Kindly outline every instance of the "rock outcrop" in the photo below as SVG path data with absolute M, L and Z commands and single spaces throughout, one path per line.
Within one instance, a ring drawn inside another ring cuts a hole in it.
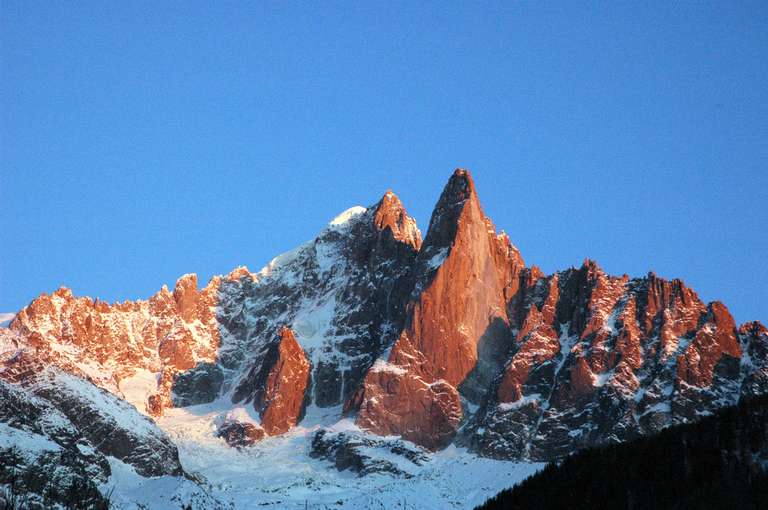
M 375 439 L 369 436 L 349 431 L 343 432 L 322 429 L 313 434 L 310 450 L 310 457 L 331 461 L 339 471 L 351 471 L 362 477 L 374 473 L 385 473 L 396 477 L 411 478 L 411 474 L 407 469 L 413 470 L 430 461 L 426 451 L 400 440 L 384 439 Z
M 253 423 L 237 421 L 238 420 L 227 420 L 218 427 L 216 435 L 224 439 L 231 447 L 241 448 L 251 446 L 265 437 L 265 432 L 263 428 Z
M 254 361 L 251 369 L 239 385 L 233 397 L 234 402 L 244 401 L 252 404 L 261 417 L 261 426 L 267 434 L 272 435 L 284 433 L 294 426 L 302 417 L 306 400 L 306 392 L 309 386 L 310 365 L 305 353 L 299 344 L 290 328 L 282 327 L 274 341 L 266 346 Z
M 94 383 L 120 396 L 120 381 L 130 378 L 139 370 L 157 373 L 159 382 L 139 407 L 155 415 L 162 414 L 162 410 L 172 404 L 171 387 L 178 374 L 191 369 L 199 363 L 215 361 L 219 343 L 218 323 L 216 317 L 218 278 L 211 281 L 205 289 L 197 291 L 197 277 L 191 274 L 180 277 L 172 294 L 165 286 L 149 300 L 111 304 L 85 297 L 74 297 L 70 289 L 62 288 L 50 295 L 43 294 L 16 315 L 9 327 L 27 340 L 27 345 L 36 348 L 36 358 L 66 370 L 83 370 Z

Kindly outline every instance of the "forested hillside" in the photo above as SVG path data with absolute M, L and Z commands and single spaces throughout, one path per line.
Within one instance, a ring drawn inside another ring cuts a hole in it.
M 669 428 L 657 435 L 622 444 L 584 450 L 557 463 L 551 463 L 543 470 L 512 489 L 503 491 L 477 510 L 608 508 L 615 509 L 755 509 L 768 507 L 768 398 L 759 396 L 694 423 Z

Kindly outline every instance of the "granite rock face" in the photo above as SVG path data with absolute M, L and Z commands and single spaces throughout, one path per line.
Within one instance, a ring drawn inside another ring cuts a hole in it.
M 431 219 L 430 227 L 416 263 L 416 278 L 404 328 L 386 361 L 375 365 L 366 378 L 362 391 L 357 422 L 361 427 L 381 435 L 398 435 L 432 449 L 445 446 L 452 440 L 464 416 L 458 386 L 465 384 L 465 394 L 470 401 L 480 402 L 488 384 L 500 367 L 498 363 L 509 348 L 510 329 L 504 297 L 515 293 L 518 271 L 524 266 L 522 260 L 505 235 L 497 235 L 492 224 L 483 213 L 471 178 L 467 172 L 459 170 L 453 175 L 440 198 Z
M 247 404 L 251 402 L 261 418 L 261 425 L 268 435 L 274 435 L 286 432 L 298 423 L 303 415 L 307 390 L 309 386 L 310 363 L 290 328 L 282 327 L 274 342 L 266 346 L 262 353 L 254 362 L 251 369 L 238 387 L 233 398 L 235 402 L 244 399 Z

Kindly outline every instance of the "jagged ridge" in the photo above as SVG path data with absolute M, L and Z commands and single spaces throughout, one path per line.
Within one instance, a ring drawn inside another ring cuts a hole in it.
M 172 293 L 166 287 L 148 300 L 113 304 L 73 296 L 66 288 L 38 298 L 16 316 L 10 326 L 21 338 L 19 347 L 33 347 L 39 360 L 85 377 L 156 417 L 167 408 L 227 399 L 234 405 L 253 405 L 267 434 L 281 434 L 299 421 L 307 408 L 338 408 L 338 416 L 351 415 L 359 427 L 381 435 L 397 435 L 433 450 L 456 441 L 490 457 L 545 461 L 594 444 L 621 441 L 710 413 L 747 395 L 765 394 L 768 381 L 768 334 L 759 322 L 737 327 L 722 303 L 705 304 L 679 280 L 667 281 L 652 274 L 640 279 L 608 276 L 593 262 L 548 276 L 524 263 L 518 251 L 483 213 L 471 176 L 464 170 L 455 171 L 435 207 L 425 240 L 397 197 L 390 191 L 373 207 L 351 209 L 329 224 L 315 240 L 277 258 L 256 274 L 242 267 L 198 289 L 196 275 L 181 276 Z M 286 326 L 296 341 L 277 342 Z M 292 384 L 267 384 L 282 378 Z

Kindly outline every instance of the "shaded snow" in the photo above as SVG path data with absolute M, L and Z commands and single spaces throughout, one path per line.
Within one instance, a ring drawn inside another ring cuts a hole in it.
M 427 261 L 427 265 L 429 269 L 435 269 L 441 266 L 445 260 L 448 254 L 449 250 L 448 248 L 441 248 Z
M 17 452 L 28 458 L 33 458 L 47 451 L 58 451 L 62 448 L 59 445 L 43 436 L 30 432 L 12 427 L 0 421 L 0 449 L 17 448 Z
M 207 493 L 208 489 L 182 477 L 165 476 L 149 478 L 140 476 L 133 467 L 113 457 L 106 457 L 110 465 L 111 475 L 108 481 L 99 487 L 102 494 L 109 495 L 111 499 L 111 504 L 110 508 L 122 510 L 134 509 L 177 510 L 186 504 L 192 504 L 193 508 L 200 509 L 219 509 L 228 508 L 219 503 L 213 496 Z

